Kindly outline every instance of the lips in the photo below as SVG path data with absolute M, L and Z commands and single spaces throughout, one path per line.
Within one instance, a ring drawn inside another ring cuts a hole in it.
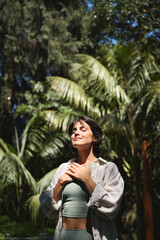
M 72 140 L 76 141 L 81 140 L 83 138 L 77 137 Z

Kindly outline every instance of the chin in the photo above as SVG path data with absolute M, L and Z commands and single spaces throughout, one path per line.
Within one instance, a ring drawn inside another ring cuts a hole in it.
M 73 148 L 77 148 L 78 146 L 78 144 L 73 144 L 72 146 Z
M 72 144 L 72 147 L 76 149 L 80 149 L 78 148 L 81 147 L 81 144 L 74 143 L 76 144 Z

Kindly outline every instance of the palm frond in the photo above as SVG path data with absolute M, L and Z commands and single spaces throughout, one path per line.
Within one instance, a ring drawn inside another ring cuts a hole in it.
M 94 88 L 95 92 L 100 93 L 104 95 L 111 95 L 112 98 L 113 96 L 117 98 L 119 102 L 124 102 L 128 103 L 130 101 L 129 100 L 123 88 L 119 85 L 118 84 L 117 79 L 111 75 L 110 71 L 102 64 L 96 59 L 94 57 L 84 54 L 79 54 L 75 56 L 77 56 L 77 60 L 78 64 L 77 63 L 72 65 L 71 76 L 76 79 L 82 79 L 84 76 L 85 82 L 88 82 L 88 84 L 91 84 L 91 87 Z
M 43 111 L 39 113 L 36 113 L 28 122 L 23 133 L 22 140 L 22 145 L 20 153 L 20 158 L 23 159 L 28 155 L 28 157 L 32 157 L 34 153 L 37 153 L 41 148 L 42 142 L 43 144 L 46 140 L 51 130 L 52 132 L 58 130 L 61 125 L 62 118 L 55 114 L 55 111 L 51 111 L 47 110 L 49 111 Z
M 52 180 L 57 169 L 57 168 L 52 170 L 46 174 L 39 180 L 37 184 L 38 186 L 38 192 L 40 193 L 46 188 L 47 188 Z
M 38 148 L 36 149 L 39 149 L 37 153 L 38 155 L 45 159 L 48 156 L 55 156 L 62 153 L 61 152 L 61 151 L 64 147 L 66 142 L 69 141 L 69 137 L 68 134 L 53 131 L 52 133 L 51 130 L 46 138 L 42 143 L 38 144 Z
M 71 111 L 67 111 L 67 113 L 65 108 L 61 108 L 58 110 L 47 110 L 40 113 L 40 116 L 45 120 L 47 124 L 46 123 L 46 128 L 50 129 L 51 131 L 56 130 L 62 130 L 62 132 L 66 132 L 66 131 L 68 127 L 69 123 L 73 117 L 72 113 Z
M 74 106 L 81 109 L 83 111 L 88 113 L 86 114 L 89 114 L 93 116 L 100 116 L 101 114 L 99 108 L 95 106 L 93 99 L 94 98 L 87 95 L 82 87 L 76 83 L 68 79 L 60 77 L 52 76 L 54 77 L 49 77 L 47 78 L 51 81 L 51 85 L 54 90 L 61 93 L 62 94 L 62 98 L 66 100 L 69 104 L 74 104 Z
M 22 147 L 21 151 L 20 156 L 24 161 L 26 161 L 30 158 L 35 156 L 33 155 L 44 157 L 51 156 L 51 155 L 55 156 L 59 153 L 60 153 L 65 144 L 69 139 L 69 137 L 66 133 L 68 126 L 75 116 L 73 112 L 69 111 L 65 112 L 62 108 L 60 111 L 53 110 L 49 110 L 43 111 L 35 115 L 28 123 L 23 134 L 22 143 Z
M 128 132 L 129 130 L 126 124 L 122 121 L 116 116 L 112 114 L 107 114 L 100 120 L 100 124 L 103 126 L 103 130 L 106 131 L 111 131 L 109 130 L 116 132 L 121 132 L 122 135 L 130 136 L 130 132 Z
M 4 139 L 0 139 L 0 161 L 2 159 L 7 152 L 9 152 L 9 150 L 7 144 L 2 140 Z
M 52 131 L 55 130 L 59 131 L 59 130 L 65 133 L 66 133 L 70 124 L 75 118 L 76 117 L 80 115 L 84 115 L 85 114 L 80 111 L 68 106 L 62 106 L 57 110 L 47 110 L 40 113 L 40 115 L 46 122 L 46 128 Z
M 160 80 L 156 82 L 153 82 L 147 86 L 147 92 L 149 93 L 144 96 L 144 101 L 147 100 L 149 101 L 149 103 L 147 107 L 146 114 L 146 116 L 148 116 L 150 112 L 154 109 L 155 110 L 159 108 L 160 104 Z
M 2 159 L 0 163 L 0 175 L 1 183 L 0 188 L 2 189 L 7 186 L 11 184 L 14 184 L 18 186 L 18 178 L 20 174 L 25 180 L 26 180 L 28 184 L 35 193 L 37 190 L 37 184 L 35 180 L 30 173 L 23 164 L 21 160 L 13 153 L 8 152 L 5 155 Z
M 152 80 L 151 78 L 152 74 L 158 73 L 159 71 L 158 67 L 156 65 L 154 57 L 151 54 L 147 53 L 140 53 L 140 52 L 137 48 L 135 51 L 134 50 L 130 59 L 130 63 L 129 80 L 130 88 L 131 86 L 130 94 L 135 96 L 139 95 L 141 91 L 143 91 L 144 88 L 146 84 L 148 84 Z
M 47 188 L 52 180 L 57 169 L 57 168 L 52 170 L 51 171 L 43 176 L 37 183 L 37 194 L 32 196 L 26 201 L 25 206 L 27 206 L 28 209 L 29 207 L 29 211 L 31 214 L 31 218 L 35 223 L 36 221 L 40 211 L 41 206 L 40 205 L 39 197 L 43 190 Z
M 125 158 L 122 158 L 123 164 L 122 162 L 122 166 L 125 172 L 128 177 L 131 177 L 131 167 L 128 162 L 127 162 Z
M 122 137 L 124 137 L 127 141 L 130 147 L 131 145 L 131 143 L 134 137 L 131 132 L 130 129 L 126 123 L 125 125 L 124 121 L 121 121 L 117 116 L 110 114 L 106 114 L 100 121 L 101 127 L 102 125 L 103 132 L 104 132 L 106 136 L 110 137 L 114 135 L 114 132 L 117 136 Z M 134 140 L 136 141 L 135 138 Z
M 33 222 L 36 222 L 37 219 L 40 211 L 41 206 L 40 203 L 39 198 L 40 194 L 37 194 L 32 196 L 26 201 L 25 206 L 27 206 L 27 208 L 28 208 L 31 215 L 31 218 Z
M 153 111 L 159 108 L 160 102 L 160 79 L 159 81 L 153 82 L 153 81 L 146 85 L 145 90 L 144 88 L 144 93 L 139 101 L 138 100 L 133 109 L 134 116 L 133 119 L 134 121 L 143 110 L 143 114 L 144 116 L 144 112 L 146 117 Z
M 35 114 L 28 122 L 24 130 L 22 137 L 22 143 L 20 152 L 19 156 L 21 160 L 23 160 L 25 148 L 28 141 L 28 134 L 30 130 L 37 118 L 37 114 Z

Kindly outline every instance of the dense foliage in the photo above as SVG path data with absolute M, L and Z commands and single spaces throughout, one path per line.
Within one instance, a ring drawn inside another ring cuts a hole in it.
M 45 232 L 46 236 L 53 236 L 54 230 L 54 229 L 43 227 L 40 225 L 32 223 L 34 222 L 25 221 L 20 223 L 12 220 L 7 216 L 1 216 L 0 219 L 0 237 L 2 240 L 5 239 L 6 235 L 10 233 L 10 237 L 16 236 L 20 238 L 33 236 L 34 237 L 40 237 L 40 234 Z
M 159 157 L 160 93 L 159 42 L 160 38 L 159 20 L 159 9 L 160 1 L 133 1 L 121 0 L 75 1 L 63 0 L 57 1 L 31 0 L 16 1 L 1 0 L 0 6 L 0 132 L 0 215 L 8 215 L 13 223 L 8 232 L 15 228 L 12 234 L 15 235 L 16 223 L 13 221 L 18 221 L 22 224 L 27 220 L 37 221 L 40 226 L 51 226 L 41 211 L 38 199 L 39 195 L 51 180 L 58 165 L 75 155 L 69 148 L 69 137 L 67 133 L 68 124 L 78 115 L 87 115 L 98 121 L 104 131 L 103 142 L 99 155 L 114 162 L 118 165 L 125 181 L 125 192 L 121 210 L 117 220 L 120 234 L 127 232 L 131 232 L 134 238 L 140 240 L 144 239 L 144 164 L 142 152 L 144 141 L 149 144 L 149 154 L 151 162 L 151 174 L 152 194 L 155 240 L 159 239 L 158 223 L 160 206 L 159 202 L 160 190 L 158 185 L 160 169 Z M 6 230 L 5 217 L 0 219 L 4 224 Z

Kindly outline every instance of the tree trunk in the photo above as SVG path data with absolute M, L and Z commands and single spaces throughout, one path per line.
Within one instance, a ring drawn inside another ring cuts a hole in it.
M 136 193 L 135 191 L 136 197 L 136 227 L 137 239 L 140 240 L 144 239 L 144 217 L 143 204 L 141 186 L 141 177 L 140 162 L 138 157 L 137 156 L 137 149 L 135 141 L 133 139 L 131 147 L 131 153 L 133 158 L 135 174 L 135 181 Z M 134 125 L 133 127 L 130 111 L 129 109 L 128 113 L 128 117 L 132 134 L 135 138 L 135 134 Z
M 12 109 L 13 91 L 13 80 L 10 80 L 9 76 L 7 75 L 6 74 L 6 79 L 2 84 L 1 96 L 0 109 L 1 114 L 2 114 L 0 118 L 0 136 L 5 142 L 11 144 L 12 146 L 13 140 L 13 116 Z
M 154 239 L 153 226 L 153 221 L 152 204 L 151 186 L 151 171 L 150 166 L 151 162 L 148 149 L 149 145 L 150 144 L 145 141 L 143 141 L 142 144 L 142 153 L 144 172 L 144 206 L 145 224 L 145 240 L 152 240 Z
M 135 174 L 136 180 L 135 178 L 136 190 L 136 209 L 137 215 L 136 220 L 137 240 L 144 240 L 144 234 L 145 236 L 144 229 L 144 210 L 143 202 L 142 198 L 143 198 L 142 194 L 141 185 L 141 177 L 140 164 L 139 160 L 135 155 L 134 160 L 135 170 Z

